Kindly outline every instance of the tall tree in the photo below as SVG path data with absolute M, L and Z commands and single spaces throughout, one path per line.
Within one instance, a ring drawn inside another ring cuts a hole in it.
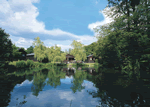
M 66 53 L 62 53 L 61 51 L 61 47 L 59 47 L 56 45 L 54 46 L 53 46 L 49 48 L 46 49 L 45 53 L 48 58 L 49 61 L 52 62 L 56 62 L 58 60 L 62 61 L 65 60 L 66 56 Z
M 34 53 L 33 50 L 34 49 L 33 46 L 29 46 L 31 47 L 27 48 L 26 52 L 28 53 L 26 54 L 33 53 Z
M 148 9 L 148 4 L 147 0 L 141 0 L 139 5 L 137 5 L 133 13 L 132 11 L 129 12 L 133 14 L 129 16 L 127 15 L 129 14 L 124 14 L 121 16 L 115 18 L 113 22 L 108 25 L 101 26 L 99 31 L 101 31 L 100 33 L 106 37 L 98 37 L 98 43 L 97 50 L 96 54 L 99 55 L 101 54 L 103 59 L 103 61 L 110 62 L 115 58 L 115 59 L 121 58 L 121 57 L 123 58 L 123 60 L 129 61 L 134 65 L 136 60 L 140 61 L 139 60 L 139 59 L 145 51 L 149 52 L 149 41 L 150 39 L 148 38 L 149 36 L 148 32 L 149 28 L 149 25 L 146 23 L 149 22 L 149 16 L 148 11 L 146 11 L 148 15 L 147 15 L 142 11 L 144 11 Z M 135 23 L 134 22 L 136 18 L 138 21 L 139 22 Z M 131 25 L 126 27 L 126 25 L 130 25 L 128 23 L 129 20 Z M 122 56 L 123 55 L 128 57 L 127 58 L 123 57 Z M 126 13 L 127 11 L 128 10 L 124 11 Z M 114 56 L 112 53 L 114 52 Z M 124 20 L 128 19 L 127 20 L 127 21 Z M 108 13 L 110 12 L 105 12 Z M 145 24 L 146 26 L 143 25 Z M 110 11 L 112 11 L 111 9 Z M 130 27 L 130 31 L 129 29 Z M 118 58 L 116 57 L 118 56 Z M 125 3 L 126 5 L 126 2 Z M 119 7 L 119 4 L 118 5 Z M 144 4 L 146 5 L 143 5 Z M 145 17 L 146 16 L 146 19 Z M 141 25 L 138 25 L 139 24 Z M 113 49 L 113 52 L 112 51 Z M 117 56 L 116 55 L 117 53 Z M 112 56 L 114 57 L 111 57 Z
M 19 47 L 17 47 L 14 43 L 12 46 L 13 50 L 12 55 L 13 55 L 13 59 L 11 60 L 18 60 L 21 55 L 21 52 L 19 52 Z
M 86 55 L 94 54 L 95 50 L 95 48 L 97 45 L 97 43 L 95 42 L 91 43 L 90 45 L 84 46 L 86 53 Z
M 71 52 L 71 55 L 75 56 L 75 60 L 78 61 L 83 61 L 81 60 L 85 61 L 86 59 L 86 55 L 85 51 L 84 46 L 85 45 L 81 44 L 82 43 L 74 40 L 71 45 L 73 48 Z
M 21 60 L 25 60 L 26 58 L 26 54 L 27 54 L 26 50 L 22 47 L 20 49 L 19 47 L 19 52 L 21 52 L 19 60 L 20 59 Z
M 127 16 L 127 23 L 128 27 L 127 25 L 127 30 L 130 31 L 130 24 L 131 26 L 130 21 L 130 19 L 131 13 L 132 15 L 135 10 L 136 6 L 140 4 L 140 0 L 108 0 L 108 7 L 112 7 L 112 6 L 114 7 L 110 10 L 113 11 L 111 15 L 110 13 L 111 17 L 114 17 L 115 15 L 115 19 L 117 17 L 121 17 L 119 16 L 123 15 Z M 134 23 L 136 23 L 136 20 L 134 20 Z
M 39 37 L 35 38 L 35 41 L 33 43 L 34 48 L 35 46 L 34 51 L 34 57 L 37 58 L 38 61 L 42 61 L 43 60 L 47 57 L 46 56 L 44 52 L 46 49 L 46 45 L 45 47 L 43 41 L 42 43 Z
M 0 29 L 0 68 L 3 68 L 7 63 L 8 65 L 8 63 L 11 59 L 10 58 L 12 55 L 12 43 L 10 39 L 7 37 L 11 36 L 5 32 L 4 31 L 1 27 Z

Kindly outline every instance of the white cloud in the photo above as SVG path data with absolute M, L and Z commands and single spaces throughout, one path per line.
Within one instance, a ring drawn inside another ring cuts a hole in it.
M 60 99 L 65 99 L 69 101 L 71 100 L 75 100 L 76 99 L 72 93 L 72 91 L 69 91 L 65 92 L 59 92 Z
M 18 84 L 14 87 L 19 87 L 29 85 L 27 84 L 32 84 L 33 80 L 32 81 L 26 80 L 20 84 Z
M 91 29 L 89 30 L 94 31 L 93 28 L 96 28 L 97 26 L 101 26 L 109 23 L 113 21 L 113 19 L 109 17 L 107 17 L 107 16 L 104 12 L 105 10 L 109 11 L 110 9 L 111 8 L 106 8 L 102 11 L 99 12 L 103 15 L 104 19 L 105 20 L 95 22 L 88 25 L 88 29 Z
M 1 4 L 0 7 L 0 15 L 3 15 L 2 20 L 0 19 L 1 26 L 3 26 L 7 28 L 9 25 L 9 29 L 12 30 L 14 30 L 18 32 L 23 32 L 28 31 L 35 32 L 44 30 L 45 26 L 43 22 L 40 22 L 36 20 L 36 18 L 39 14 L 39 11 L 38 13 L 37 8 L 31 3 L 37 3 L 40 1 L 38 0 L 18 0 L 20 1 L 16 0 L 11 0 L 7 1 L 5 0 L 1 0 L 0 3 Z
M 97 4 L 98 4 L 98 1 L 94 2 Z
M 62 29 L 57 29 L 47 30 L 46 31 L 44 22 L 40 21 L 39 22 L 36 18 L 39 14 L 38 8 L 33 5 L 33 3 L 38 3 L 41 1 L 39 0 L 0 0 L 0 26 L 2 26 L 4 30 L 5 29 L 12 35 L 17 35 L 28 32 L 28 33 L 32 33 L 45 34 L 50 36 L 48 37 L 55 36 L 60 36 L 65 38 L 65 36 L 68 36 L 79 41 L 83 44 L 89 45 L 90 44 L 93 42 L 97 41 L 97 39 L 96 38 L 89 35 L 78 35 L 80 36 L 64 31 L 60 30 Z M 33 40 L 32 39 L 28 40 L 24 35 L 24 37 L 20 37 L 10 36 L 10 37 L 15 44 L 19 47 L 24 47 L 25 49 L 32 45 Z M 72 40 L 68 41 L 64 44 L 63 43 L 59 41 L 55 41 L 55 43 L 54 42 L 54 40 L 47 40 L 46 43 L 45 42 L 43 43 L 47 46 L 54 44 L 58 44 L 58 45 L 62 47 L 62 50 L 64 50 L 72 47 L 68 46 L 71 44 Z M 90 27 L 90 28 L 94 25 L 89 25 Z M 48 43 L 49 41 L 49 44 L 47 44 Z
M 32 45 L 33 41 L 34 40 L 28 39 L 26 39 L 21 37 L 17 37 L 10 35 L 10 37 L 13 43 L 15 43 L 16 46 L 20 47 L 24 47 L 26 49 Z

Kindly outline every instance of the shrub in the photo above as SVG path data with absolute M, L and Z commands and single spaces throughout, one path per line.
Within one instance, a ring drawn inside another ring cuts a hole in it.
M 78 66 L 86 66 L 86 64 L 80 63 L 75 64 Z
M 16 62 L 16 66 L 17 68 L 21 68 L 26 67 L 26 65 L 25 61 L 21 60 L 23 61 L 20 61 Z
M 61 63 L 57 63 L 57 66 L 65 66 L 67 64 Z
M 26 63 L 27 67 L 33 67 L 34 63 L 33 61 L 28 59 Z
M 14 62 L 9 62 L 9 65 L 13 65 L 16 66 L 16 62 L 18 61 L 12 61 Z
M 95 63 L 98 63 L 98 59 L 95 59 Z
M 46 62 L 45 67 L 49 67 L 54 65 L 54 63 L 47 63 Z

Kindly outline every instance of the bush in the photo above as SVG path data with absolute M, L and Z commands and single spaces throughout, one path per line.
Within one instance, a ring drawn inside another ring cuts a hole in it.
M 33 67 L 41 67 L 45 65 L 46 64 L 43 64 L 38 62 L 34 62 Z
M 95 63 L 98 63 L 98 59 L 95 59 Z
M 17 68 L 21 68 L 26 67 L 26 65 L 25 61 L 21 60 L 23 61 L 20 61 L 16 62 L 16 66 Z
M 57 66 L 65 66 L 67 64 L 61 63 L 57 63 Z
M 77 66 L 86 66 L 86 64 L 80 63 L 76 63 Z
M 28 59 L 26 63 L 27 67 L 33 67 L 34 63 L 33 61 Z
M 12 61 L 14 62 L 9 62 L 9 65 L 13 65 L 16 66 L 16 62 L 18 61 Z

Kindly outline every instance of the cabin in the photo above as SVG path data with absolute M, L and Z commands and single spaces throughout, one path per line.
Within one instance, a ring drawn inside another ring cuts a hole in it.
M 26 60 L 29 59 L 29 60 L 38 61 L 35 57 L 34 59 L 34 53 L 31 53 L 26 55 Z
M 86 59 L 85 63 L 95 63 L 95 59 L 92 53 L 91 55 L 88 55 L 87 57 L 87 61 Z
M 26 60 L 29 59 L 29 60 L 33 60 L 34 62 L 39 60 L 36 59 L 38 58 L 34 58 L 34 53 L 31 53 L 26 55 Z M 48 58 L 45 58 L 40 62 L 44 63 L 48 63 Z
M 65 63 L 69 63 L 75 61 L 74 56 L 69 54 L 66 55 L 66 60 L 62 61 Z

